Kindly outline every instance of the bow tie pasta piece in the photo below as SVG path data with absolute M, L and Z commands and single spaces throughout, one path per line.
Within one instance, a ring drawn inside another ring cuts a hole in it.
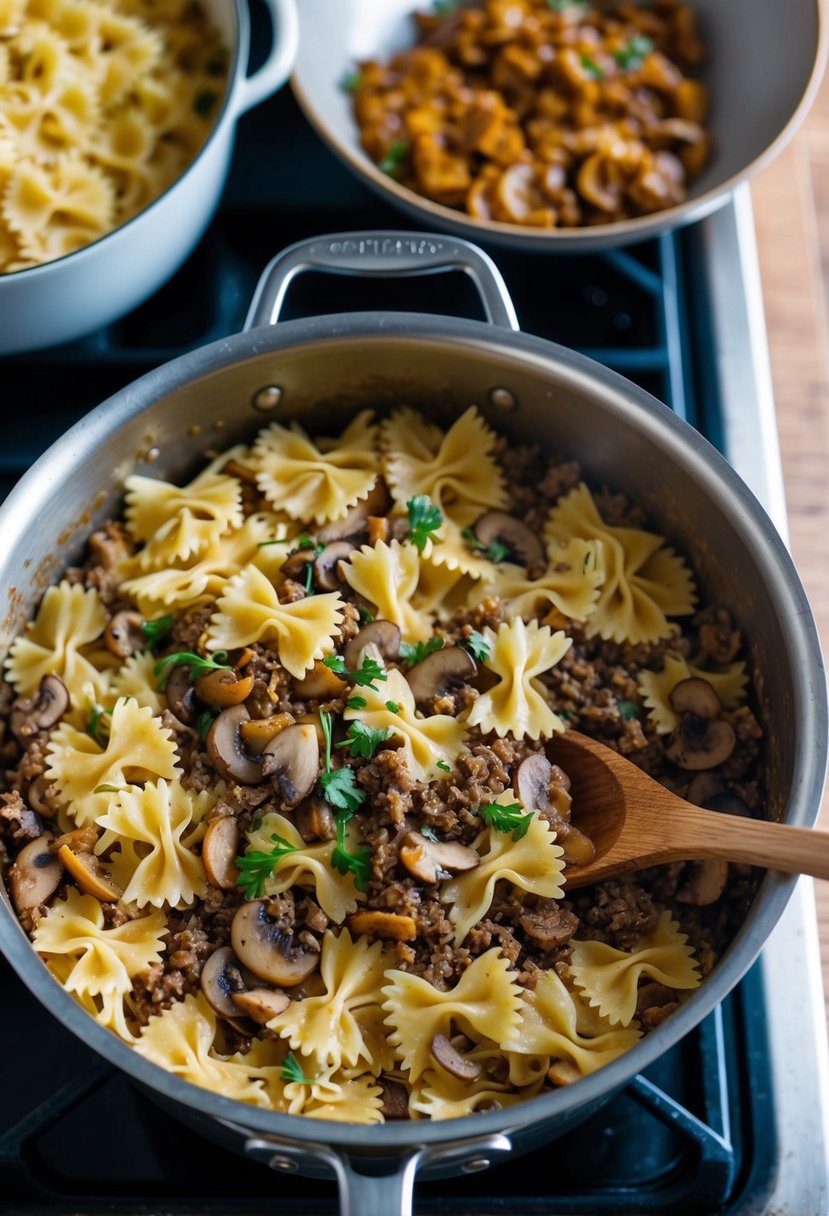
M 741 661 L 730 664 L 717 670 L 707 670 L 697 667 L 683 659 L 667 655 L 661 673 L 642 669 L 637 680 L 637 687 L 649 711 L 649 716 L 658 734 L 668 734 L 679 726 L 679 717 L 671 706 L 669 698 L 674 687 L 680 682 L 689 678 L 701 678 L 713 687 L 723 707 L 727 709 L 736 708 L 745 698 L 745 690 L 748 680 L 745 663 Z
M 447 561 L 435 562 L 434 551 L 442 546 L 428 547 L 420 557 L 420 571 L 416 590 L 412 598 L 412 605 L 422 614 L 447 619 L 470 598 L 474 597 L 476 603 L 480 597 L 476 590 L 478 585 L 475 580 L 476 576 L 468 574 L 456 565 L 452 566 Z
M 409 1108 L 433 1120 L 442 1120 L 466 1116 L 483 1109 L 506 1108 L 536 1096 L 544 1086 L 544 1073 L 534 1077 L 532 1083 L 518 1091 L 509 1086 L 497 1084 L 485 1074 L 471 1082 L 457 1080 L 445 1072 L 432 1069 L 426 1072 L 413 1085 Z
M 343 614 L 343 600 L 337 592 L 314 595 L 282 605 L 273 585 L 263 573 L 253 566 L 248 566 L 228 581 L 209 626 L 208 650 L 229 650 L 259 642 L 275 642 L 280 663 L 295 677 L 301 678 L 311 666 L 332 648 L 333 640 L 339 635 Z
M 491 904 L 497 882 L 506 881 L 527 892 L 549 898 L 561 898 L 563 894 L 563 850 L 555 842 L 555 835 L 546 819 L 536 815 L 532 819 L 524 836 L 516 842 L 510 833 L 489 829 L 488 852 L 482 853 L 479 866 L 441 885 L 441 899 L 452 906 L 449 915 L 456 929 L 455 944 L 461 945 L 471 928 L 485 917 Z M 510 790 L 496 798 L 496 804 L 507 805 L 515 801 Z M 483 833 L 474 846 L 480 851 L 479 845 L 488 839 Z
M 27 0 L 0 0 L 0 37 L 10 38 L 17 33 L 21 26 L 26 7 Z
M 74 991 L 72 995 L 79 1005 L 101 1025 L 110 1030 L 132 1046 L 137 1040 L 132 1028 L 135 1023 L 135 1004 L 130 992 L 119 992 L 113 990 L 94 995 L 87 992 Z M 46 961 L 47 969 L 63 988 L 77 962 L 73 955 L 54 955 Z
M 121 102 L 137 78 L 150 72 L 160 64 L 164 47 L 160 33 L 130 15 L 114 12 L 102 6 L 97 14 L 97 51 L 101 105 L 107 109 Z
M 547 738 L 566 729 L 565 723 L 550 709 L 543 686 L 535 677 L 556 665 L 572 646 L 572 640 L 560 631 L 553 634 L 550 628 L 532 621 L 527 625 L 519 616 L 510 623 L 501 624 L 496 634 L 486 628 L 484 635 L 491 652 L 483 664 L 500 678 L 498 683 L 474 702 L 467 718 L 468 725 L 480 727 L 483 732 L 493 731 L 502 737 L 509 734 L 518 739 L 525 736 L 531 739 Z
M 635 1025 L 616 1029 L 587 1006 L 580 994 L 568 990 L 554 970 L 539 975 L 535 989 L 525 991 L 520 1024 L 514 1036 L 502 1045 L 510 1052 L 532 1056 L 545 1056 L 555 1060 L 564 1059 L 572 1063 L 583 1077 L 632 1048 L 642 1035 Z
M 157 690 L 154 668 L 158 660 L 150 651 L 143 651 L 130 656 L 112 675 L 109 688 L 110 694 L 116 699 L 133 698 L 139 705 L 149 707 L 155 715 L 160 715 L 167 706 L 166 699 Z
M 172 564 L 185 561 L 203 553 L 225 533 L 242 525 L 241 484 L 237 478 L 219 473 L 202 473 L 186 486 L 182 487 L 157 479 L 134 475 L 126 479 L 126 522 L 131 535 L 137 542 L 147 542 L 137 557 L 141 571 L 163 570 Z
M 52 260 L 73 252 L 110 231 L 113 225 L 115 198 L 113 186 L 99 169 L 70 154 L 64 154 L 54 165 L 44 166 L 28 160 L 19 161 L 15 175 L 5 193 L 0 210 L 8 226 L 16 235 L 23 257 L 38 262 Z
M 402 507 L 414 496 L 424 495 L 439 507 L 445 516 L 466 527 L 487 507 L 505 507 L 507 499 L 503 475 L 492 455 L 497 439 L 474 407 L 470 407 L 445 433 L 408 408 L 398 409 L 382 425 L 382 444 L 385 454 L 385 476 L 395 501 Z
M 206 875 L 201 860 L 182 840 L 182 836 L 202 817 L 198 807 L 199 800 L 211 802 L 211 795 L 185 790 L 180 783 L 147 783 L 143 789 L 126 789 L 114 796 L 106 813 L 98 816 L 96 823 L 105 830 L 94 851 L 100 855 L 115 846 L 109 865 L 115 881 L 124 889 L 123 900 L 141 907 L 151 904 L 156 906 L 187 907 L 207 893 Z
M 472 549 L 464 535 L 466 528 L 471 526 L 481 513 L 480 508 L 456 505 L 451 507 L 452 517 L 445 517 L 439 537 L 434 543 L 428 556 L 434 565 L 476 580 L 491 578 L 493 573 L 493 562 Z
M 288 1040 L 291 1047 L 333 1069 L 339 1069 L 344 1063 L 353 1067 L 361 1060 L 371 1065 L 374 1061 L 355 1014 L 363 1007 L 381 1005 L 380 989 L 389 960 L 381 942 L 370 943 L 362 936 L 353 941 L 347 930 L 342 929 L 336 937 L 329 929 L 323 937 L 320 967 L 320 974 L 326 990 L 321 994 L 292 1002 L 290 1006 L 267 1023 L 269 1028 Z
M 518 1025 L 521 1002 L 521 989 L 511 976 L 508 960 L 501 956 L 497 947 L 477 957 L 462 974 L 456 986 L 448 991 L 441 991 L 422 978 L 399 970 L 391 970 L 386 973 L 387 984 L 382 991 L 385 998 L 383 1007 L 387 1012 L 386 1023 L 391 1029 L 390 1039 L 414 1082 L 428 1069 L 432 1069 L 431 1045 L 436 1034 L 449 1036 L 453 1022 L 474 1041 L 485 1039 L 501 1042 L 509 1038 Z
M 343 1070 L 332 1075 L 330 1082 L 331 1093 L 321 1097 L 311 1096 L 302 1109 L 302 1116 L 339 1122 L 365 1124 L 379 1124 L 385 1121 L 382 1109 L 383 1101 L 383 1090 L 372 1073 L 365 1072 L 349 1079 Z
M 612 526 L 604 523 L 588 487 L 582 483 L 558 502 L 549 515 L 546 531 L 547 539 L 565 543 L 575 537 L 599 541 L 602 547 L 604 580 L 595 609 L 589 619 L 588 631 L 610 641 L 637 643 L 656 640 L 669 635 L 673 629 L 666 617 L 688 615 L 693 611 L 696 597 L 691 574 L 683 560 L 667 547 L 662 537 L 640 529 Z
M 275 422 L 259 435 L 253 446 L 250 464 L 256 470 L 258 487 L 268 500 L 297 520 L 313 520 L 320 524 L 345 517 L 349 508 L 368 496 L 380 471 L 376 446 L 377 426 L 372 423 L 372 412 L 363 410 L 349 425 L 338 439 L 312 441 L 296 422 L 287 428 Z
M 106 746 L 102 748 L 87 734 L 65 723 L 52 732 L 47 751 L 49 759 L 46 775 L 55 784 L 58 801 L 67 809 L 78 826 L 90 824 L 107 811 L 111 795 L 106 792 L 94 792 L 102 785 L 121 787 L 155 778 L 172 779 L 180 775 L 176 760 L 176 750 L 171 731 L 164 727 L 148 707 L 142 707 L 132 700 L 120 699 L 112 710 L 110 733 Z
M 423 641 L 431 636 L 433 629 L 431 617 L 413 606 L 411 601 L 417 590 L 421 571 L 421 556 L 414 544 L 394 540 L 389 543 L 381 541 L 372 546 L 366 545 L 351 554 L 350 561 L 343 566 L 345 579 L 354 591 L 373 606 L 375 617 L 391 621 L 398 626 L 405 641 Z
M 583 621 L 594 611 L 604 576 L 601 546 L 595 541 L 575 538 L 563 544 L 548 543 L 548 566 L 539 579 L 529 580 L 524 567 L 508 562 L 500 563 L 490 570 L 482 585 L 473 588 L 468 601 L 471 607 L 486 595 L 499 595 L 509 619 L 534 617 L 553 607 L 570 620 Z
M 62 679 L 73 701 L 79 700 L 85 684 L 90 683 L 100 695 L 106 688 L 106 679 L 100 668 L 113 666 L 113 657 L 103 645 L 102 637 L 108 618 L 97 591 L 64 581 L 45 592 L 34 621 L 27 626 L 26 632 L 12 643 L 6 665 L 8 678 L 20 695 L 30 695 L 37 689 L 44 674 L 55 674 Z
M 308 887 L 314 892 L 316 900 L 328 918 L 336 924 L 341 924 L 347 916 L 356 911 L 358 900 L 365 900 L 365 895 L 357 890 L 352 873 L 342 874 L 333 868 L 330 860 L 337 842 L 333 840 L 307 844 L 292 823 L 282 815 L 272 812 L 263 816 L 258 827 L 248 834 L 248 851 L 270 852 L 274 847 L 274 834 L 292 846 L 292 851 L 284 853 L 276 859 L 270 875 L 264 882 L 264 897 L 280 894 L 295 886 Z
M 699 970 L 686 936 L 681 934 L 669 911 L 660 914 L 656 928 L 638 950 L 628 953 L 597 941 L 573 941 L 570 968 L 573 983 L 583 992 L 585 1000 L 613 1025 L 629 1026 L 635 1014 L 639 979 L 643 974 L 669 988 L 690 990 L 700 984 Z
M 377 687 L 369 686 L 360 688 L 360 697 L 366 704 L 359 708 L 346 707 L 344 717 L 346 721 L 358 719 L 367 727 L 377 730 L 386 730 L 403 741 L 409 772 L 414 780 L 427 780 L 439 761 L 453 768 L 465 742 L 466 730 L 453 716 L 441 714 L 418 718 L 414 697 L 410 686 L 399 670 L 391 669 L 387 673 L 387 680 Z
M 229 1098 L 266 1108 L 270 1106 L 263 1077 L 242 1058 L 221 1058 L 215 1051 L 216 1016 L 202 994 L 189 995 L 150 1019 L 134 1048 L 140 1055 L 185 1080 Z

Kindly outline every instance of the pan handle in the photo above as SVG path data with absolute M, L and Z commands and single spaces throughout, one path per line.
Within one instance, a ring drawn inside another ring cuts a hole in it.
M 489 1136 L 472 1138 L 449 1146 L 432 1148 L 415 1144 L 400 1157 L 364 1159 L 358 1161 L 329 1147 L 315 1143 L 272 1139 L 266 1136 L 248 1138 L 245 1143 L 245 1153 L 280 1172 L 318 1172 L 320 1167 L 336 1177 L 340 1202 L 340 1216 L 412 1216 L 414 1180 L 418 1170 L 422 1164 L 444 1166 L 448 1171 L 472 1173 L 487 1168 L 512 1150 L 508 1134 L 497 1133 Z
M 248 330 L 275 324 L 278 320 L 289 285 L 298 274 L 311 270 L 335 274 L 390 278 L 461 270 L 471 278 L 479 294 L 489 323 L 513 330 L 519 329 L 516 313 L 503 278 L 491 258 L 472 243 L 458 238 L 404 231 L 380 231 L 333 234 L 297 242 L 276 255 L 264 270 L 256 289 L 244 327 Z

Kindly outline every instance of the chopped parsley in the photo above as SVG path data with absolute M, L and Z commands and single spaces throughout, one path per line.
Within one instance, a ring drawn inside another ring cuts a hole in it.
M 385 706 L 391 713 L 398 714 L 401 708 L 399 704 L 391 700 L 385 701 Z
M 188 665 L 190 669 L 190 679 L 193 683 L 202 676 L 214 670 L 233 670 L 232 665 L 220 661 L 227 658 L 227 651 L 216 651 L 213 658 L 206 658 L 192 652 L 182 651 L 167 656 L 158 662 L 154 668 L 154 673 L 158 679 L 158 687 L 161 691 L 165 688 L 174 667 L 181 665 Z
M 357 710 L 365 708 L 367 705 L 367 700 L 361 696 L 353 696 L 347 700 L 347 707 L 351 709 Z
M 366 793 L 356 785 L 354 770 L 346 765 L 336 771 L 331 768 L 332 728 L 331 715 L 325 711 L 320 711 L 320 718 L 325 741 L 325 751 L 324 770 L 320 775 L 319 782 L 325 797 L 331 806 L 349 813 L 349 817 L 355 812 L 365 799 Z
M 209 117 L 213 110 L 218 99 L 219 95 L 215 90 L 207 89 L 199 92 L 194 99 L 193 108 L 198 116 L 205 119 Z
M 582 53 L 580 59 L 581 65 L 589 77 L 596 80 L 604 79 L 605 75 L 604 69 L 587 53 Z
M 465 648 L 478 660 L 483 662 L 490 658 L 491 650 L 489 643 L 479 631 L 473 630 L 467 638 L 461 640 L 460 644 Z
M 267 851 L 251 850 L 244 855 L 234 859 L 238 870 L 237 884 L 248 900 L 261 898 L 264 893 L 265 883 L 272 873 L 278 861 L 283 857 L 297 850 L 297 847 L 275 833 L 270 838 L 276 843 L 273 849 Z
M 450 765 L 446 762 L 442 760 L 438 760 L 436 763 L 436 767 L 446 772 L 451 772 L 452 770 Z
M 312 1084 L 316 1083 L 317 1077 L 306 1077 L 302 1070 L 302 1066 L 293 1052 L 289 1052 L 281 1068 L 281 1077 L 283 1081 L 287 1083 Z
M 349 726 L 346 739 L 336 744 L 336 748 L 349 748 L 352 758 L 361 757 L 367 759 L 371 759 L 380 745 L 390 736 L 391 732 L 389 728 L 372 729 L 359 721 L 353 721 Z
M 340 88 L 344 91 L 353 95 L 359 88 L 362 82 L 362 72 L 357 68 L 344 73 L 340 81 Z
M 591 566 L 592 565 L 595 569 L 596 561 L 596 555 L 595 550 L 591 549 L 586 552 L 583 559 L 582 568 L 582 573 L 586 573 Z
M 102 793 L 111 793 L 118 794 L 122 792 L 128 792 L 130 788 L 128 785 L 122 786 L 117 786 L 109 784 L 102 784 L 94 788 L 93 793 L 97 794 Z
M 378 167 L 383 174 L 395 177 L 405 161 L 409 151 L 409 143 L 404 140 L 394 140 L 387 149 L 384 156 L 378 163 Z
M 632 720 L 638 717 L 638 709 L 635 703 L 628 700 L 618 700 L 617 704 L 621 718 L 626 721 Z
M 533 819 L 533 812 L 523 813 L 523 808 L 520 803 L 504 805 L 496 803 L 481 804 L 476 808 L 477 812 L 488 825 L 499 831 L 512 834 L 512 840 L 517 841 L 525 836 Z
M 217 706 L 211 706 L 204 710 L 198 717 L 196 723 L 196 728 L 200 737 L 205 738 L 209 732 L 214 720 L 221 713 L 221 707 Z
M 511 549 L 496 538 L 488 545 L 483 544 L 475 534 L 472 528 L 468 527 L 462 530 L 462 536 L 469 548 L 495 563 L 503 562 L 511 556 Z
M 362 604 L 358 606 L 358 612 L 360 619 L 363 623 L 373 623 L 375 619 L 374 616 L 367 606 Z
M 441 636 L 435 636 L 426 642 L 419 641 L 414 644 L 402 642 L 400 646 L 400 656 L 409 667 L 414 666 L 420 663 L 430 654 L 444 648 L 445 642 Z
M 373 691 L 377 691 L 373 681 L 377 680 L 384 682 L 388 680 L 387 672 L 380 662 L 368 655 L 364 655 L 359 669 L 353 671 L 348 669 L 342 656 L 335 654 L 330 654 L 323 659 L 323 663 L 334 672 L 343 676 L 358 686 L 369 687 Z
M 111 718 L 113 711 L 95 704 L 91 706 L 85 727 L 85 731 L 99 746 L 103 746 L 101 735 L 102 731 L 107 738 L 109 733 L 109 723 L 103 720 L 107 717 Z
M 356 889 L 363 892 L 367 889 L 371 876 L 371 851 L 368 846 L 360 845 L 354 853 L 347 848 L 346 835 L 347 826 L 354 814 L 354 810 L 344 810 L 335 817 L 337 841 L 331 855 L 331 865 L 342 874 L 352 873 Z
M 613 57 L 622 69 L 626 71 L 636 71 L 640 69 L 644 60 L 654 48 L 654 42 L 646 35 L 638 34 L 633 36 L 625 46 L 613 52 Z
M 147 643 L 148 647 L 153 654 L 157 653 L 157 649 L 166 641 L 172 631 L 174 616 L 168 613 L 154 619 L 142 622 L 141 631 Z
M 433 829 L 429 825 L 425 824 L 420 827 L 420 834 L 429 840 L 437 842 L 439 838 Z
M 406 502 L 409 520 L 409 540 L 417 547 L 418 551 L 422 553 L 428 541 L 433 539 L 433 535 L 441 526 L 443 522 L 443 516 L 441 512 L 426 495 L 417 495 Z
M 305 588 L 306 596 L 310 596 L 314 593 L 313 584 L 314 567 L 312 562 L 308 562 L 306 567 L 305 584 Z
M 583 13 L 588 9 L 587 0 L 547 0 L 548 6 L 556 12 L 562 13 L 568 10 L 576 10 Z
M 325 550 L 325 545 L 313 540 L 306 531 L 302 531 L 299 535 L 295 549 L 291 552 L 296 552 L 310 549 L 314 550 L 314 555 L 317 556 Z

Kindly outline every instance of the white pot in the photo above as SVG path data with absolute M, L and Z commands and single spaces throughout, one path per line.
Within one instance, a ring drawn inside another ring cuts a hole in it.
M 298 21 L 294 0 L 266 0 L 271 19 L 272 45 L 266 60 L 254 74 L 247 74 L 251 30 L 246 0 L 210 0 L 205 6 L 231 51 L 227 89 L 219 117 L 203 148 L 181 177 L 141 213 L 91 245 L 50 263 L 0 277 L 0 355 L 67 342 L 119 318 L 149 297 L 179 268 L 201 237 L 217 207 L 230 162 L 237 119 L 284 84 L 295 60 L 298 40 Z

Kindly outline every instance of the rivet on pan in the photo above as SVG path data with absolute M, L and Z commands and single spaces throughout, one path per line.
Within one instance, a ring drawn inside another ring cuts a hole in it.
M 483 1158 L 477 1158 L 464 1163 L 461 1170 L 466 1173 L 476 1173 L 487 1169 L 491 1166 L 489 1159 Z
M 284 1172 L 296 1172 L 298 1168 L 297 1162 L 287 1156 L 276 1155 L 271 1158 L 269 1163 L 271 1168 L 280 1170 Z
M 502 387 L 497 387 L 490 390 L 489 397 L 491 404 L 496 408 L 503 412 L 511 412 L 517 409 L 518 403 L 517 399 L 511 391 Z
M 282 397 L 282 388 L 273 384 L 262 388 L 255 393 L 251 403 L 254 409 L 260 412 L 269 412 L 278 406 Z

